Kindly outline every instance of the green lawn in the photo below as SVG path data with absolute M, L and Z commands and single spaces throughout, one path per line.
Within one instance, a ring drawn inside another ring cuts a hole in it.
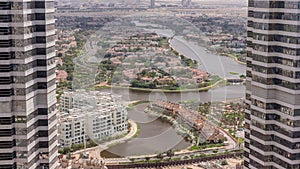
M 220 147 L 224 146 L 224 143 L 220 143 L 216 144 L 211 144 L 201 145 L 199 146 L 195 145 L 190 148 L 188 149 L 192 151 L 200 150 L 208 148 Z
M 234 72 L 228 72 L 232 75 L 238 75 L 240 73 Z

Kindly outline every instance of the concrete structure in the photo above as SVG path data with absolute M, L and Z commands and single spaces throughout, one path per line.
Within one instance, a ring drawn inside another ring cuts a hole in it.
M 56 115 L 56 90 L 55 58 L 55 37 L 54 0 L 2 0 L 0 3 L 0 168 L 11 169 L 22 168 L 31 169 L 48 168 L 53 169 L 57 168 L 58 164 L 57 149 L 57 131 L 56 126 L 57 122 Z
M 62 113 L 60 114 L 59 123 L 59 139 L 61 146 L 70 146 L 76 143 L 83 143 L 84 139 L 92 139 L 97 142 L 119 135 L 124 134 L 128 131 L 127 112 L 125 108 L 121 103 L 121 96 L 113 95 L 109 93 L 99 92 L 91 92 L 77 91 L 75 92 L 67 92 L 62 95 L 61 100 L 61 109 Z
M 248 40 L 247 44 L 248 46 L 247 67 L 246 98 L 245 129 L 245 168 L 258 169 L 300 169 L 300 67 L 300 52 L 299 39 L 300 35 L 299 12 L 300 0 L 273 1 L 249 0 Z

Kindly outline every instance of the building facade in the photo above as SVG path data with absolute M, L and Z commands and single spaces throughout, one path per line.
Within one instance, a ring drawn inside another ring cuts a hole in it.
M 58 167 L 57 148 L 56 107 L 55 62 L 55 39 L 54 0 L 6 0 L 0 2 L 0 168 L 5 169 L 12 169 L 19 168 L 34 169 L 45 168 L 54 169 Z
M 273 0 L 249 0 L 248 18 L 247 67 L 246 97 L 245 130 L 245 146 L 244 150 L 245 164 L 245 168 L 270 169 L 300 169 L 300 56 L 300 26 L 299 22 L 300 10 L 300 0 L 294 0 L 277 1 Z
M 59 118 L 59 125 L 58 129 L 59 135 L 59 141 L 60 147 L 71 147 L 72 144 L 79 144 L 85 142 L 83 141 L 87 139 L 87 137 L 85 134 L 85 118 L 83 112 L 82 114 L 80 110 L 74 110 L 78 113 L 74 113 L 70 112 L 70 114 L 68 113 L 61 114 Z
M 83 143 L 85 139 L 91 139 L 97 142 L 103 141 L 110 138 L 127 133 L 128 129 L 128 125 L 127 112 L 125 108 L 121 102 L 121 96 L 113 95 L 109 93 L 93 91 L 88 92 L 80 91 L 74 92 L 65 92 L 62 96 L 60 100 L 61 110 L 59 120 L 59 142 L 61 147 L 68 147 L 75 144 Z

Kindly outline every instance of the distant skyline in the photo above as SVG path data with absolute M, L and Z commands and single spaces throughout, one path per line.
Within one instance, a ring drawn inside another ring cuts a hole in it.
M 227 1 L 221 0 L 192 0 L 192 2 L 202 2 L 211 4 L 212 3 L 216 2 L 220 3 L 221 2 L 223 4 L 228 4 L 226 3 L 233 4 L 231 3 L 242 4 L 247 3 L 247 0 L 225 0 Z M 156 0 L 156 2 L 181 2 L 181 0 Z M 107 0 L 88 0 L 84 2 L 93 2 L 93 1 L 95 2 L 108 3 Z M 64 2 L 62 1 L 67 2 L 82 2 L 82 0 L 55 0 L 57 1 Z M 134 2 L 131 0 L 112 0 L 109 2 L 124 2 L 128 1 L 129 2 Z M 140 0 L 143 1 L 149 1 L 147 0 Z

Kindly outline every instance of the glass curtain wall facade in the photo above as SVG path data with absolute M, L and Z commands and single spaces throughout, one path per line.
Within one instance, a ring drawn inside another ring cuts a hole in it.
M 56 87 L 55 60 L 55 37 L 54 0 L 6 0 L 0 2 L 0 169 L 13 169 L 17 168 L 28 169 L 48 168 L 53 169 L 57 168 L 58 161 L 57 154 L 57 131 L 56 126 L 57 122 L 56 115 L 56 98 L 55 91 Z
M 244 164 L 245 168 L 270 169 L 300 169 L 300 32 L 300 0 L 249 0 L 248 19 L 247 66 L 246 99 L 245 142 L 244 155 L 245 159 Z

